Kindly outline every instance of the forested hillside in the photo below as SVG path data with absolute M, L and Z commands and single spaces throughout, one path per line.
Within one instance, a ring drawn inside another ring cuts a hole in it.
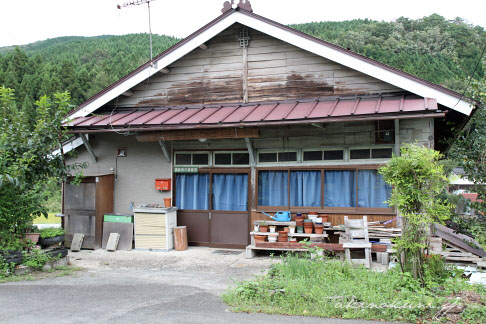
M 472 75 L 486 41 L 486 32 L 483 27 L 469 25 L 460 19 L 449 21 L 437 14 L 415 20 L 401 18 L 392 22 L 380 22 L 368 20 L 357 20 L 338 22 L 315 22 L 291 26 L 297 29 L 364 55 L 460 92 L 464 90 L 464 80 Z M 71 93 L 74 105 L 80 103 L 149 59 L 148 34 L 132 34 L 121 36 L 78 37 L 64 37 L 46 40 L 19 47 L 0 48 L 0 84 L 15 89 L 18 106 L 34 113 L 33 104 L 41 95 L 67 90 Z M 153 35 L 154 55 L 161 52 L 179 40 L 173 37 Z M 480 67 L 473 76 L 480 79 L 485 73 Z

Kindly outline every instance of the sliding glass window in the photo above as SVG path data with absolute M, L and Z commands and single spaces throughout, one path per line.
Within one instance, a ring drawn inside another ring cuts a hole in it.
M 384 181 L 382 176 L 375 170 L 358 170 L 358 207 L 371 208 L 390 208 L 386 202 L 390 198 L 391 192 L 391 187 Z
M 290 171 L 290 206 L 315 207 L 321 207 L 321 171 Z
M 260 171 L 258 179 L 258 206 L 288 206 L 288 171 Z
M 356 207 L 356 180 L 355 171 L 345 170 L 340 170 L 334 171 L 325 171 L 324 182 L 324 207 Z

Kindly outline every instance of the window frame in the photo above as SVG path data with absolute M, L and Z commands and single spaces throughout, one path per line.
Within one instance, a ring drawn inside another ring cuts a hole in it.
M 195 167 L 202 168 L 211 166 L 213 161 L 212 160 L 212 155 L 210 151 L 206 150 L 202 151 L 174 151 L 173 154 L 173 167 Z M 176 164 L 176 155 L 179 154 L 191 154 L 191 163 L 190 165 L 184 164 Z M 193 155 L 196 154 L 208 154 L 208 164 L 196 164 L 198 165 L 193 164 Z
M 394 152 L 394 145 L 370 145 L 368 146 L 352 146 L 348 148 L 348 162 L 354 162 L 373 161 L 377 161 L 377 163 L 379 163 L 383 161 L 387 161 L 391 159 L 391 157 L 389 158 L 373 158 L 372 155 L 372 150 L 375 149 L 391 149 L 392 151 L 392 156 Z M 351 150 L 365 150 L 363 149 L 368 149 L 370 154 L 370 158 L 360 159 L 351 159 Z
M 391 207 L 387 208 L 380 208 L 358 207 L 358 193 L 359 189 L 358 182 L 358 176 L 359 170 L 376 170 L 383 165 L 371 164 L 362 164 L 358 165 L 332 165 L 292 166 L 270 167 L 256 167 L 255 184 L 255 190 L 253 199 L 257 212 L 266 211 L 273 212 L 283 210 L 289 210 L 293 212 L 301 212 L 316 211 L 320 213 L 338 213 L 361 214 L 365 213 L 370 214 L 380 214 L 385 215 L 396 214 L 395 208 Z M 325 190 L 324 185 L 325 175 L 325 171 L 334 171 L 336 170 L 346 170 L 355 171 L 355 188 L 356 192 L 355 199 L 356 199 L 355 206 L 357 207 L 324 207 Z M 321 171 L 321 203 L 319 207 L 293 206 L 290 205 L 290 171 Z M 284 206 L 262 206 L 258 205 L 259 191 L 258 193 L 260 171 L 287 171 L 288 178 L 287 185 L 288 205 Z
M 214 150 L 210 155 L 212 156 L 212 160 L 210 165 L 213 167 L 222 168 L 240 168 L 249 167 L 250 165 L 250 156 L 249 159 L 249 163 L 247 164 L 233 164 L 233 154 L 236 153 L 240 153 L 249 154 L 248 150 L 224 150 L 218 151 Z M 231 164 L 216 164 L 216 159 L 215 155 L 217 154 L 231 154 Z

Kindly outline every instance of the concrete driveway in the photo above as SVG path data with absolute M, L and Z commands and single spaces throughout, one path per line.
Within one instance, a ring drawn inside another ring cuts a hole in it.
M 85 251 L 70 254 L 72 264 L 86 269 L 72 276 L 13 283 L 0 284 L 0 324 L 13 323 L 59 323 L 63 324 L 86 323 L 151 323 L 266 323 L 276 321 L 280 323 L 372 323 L 366 321 L 327 319 L 306 317 L 237 313 L 229 312 L 219 296 L 224 290 L 236 280 L 246 279 L 268 268 L 274 260 L 269 257 L 259 257 L 248 260 L 244 258 L 244 251 L 210 249 L 206 248 L 192 248 L 183 252 L 149 252 L 137 251 L 109 253 L 101 250 L 95 251 Z

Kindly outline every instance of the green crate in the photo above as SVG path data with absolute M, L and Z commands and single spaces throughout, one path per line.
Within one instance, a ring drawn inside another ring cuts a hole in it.
M 133 216 L 129 215 L 123 215 L 109 214 L 105 214 L 104 217 L 104 222 L 108 222 L 127 223 L 133 223 Z

